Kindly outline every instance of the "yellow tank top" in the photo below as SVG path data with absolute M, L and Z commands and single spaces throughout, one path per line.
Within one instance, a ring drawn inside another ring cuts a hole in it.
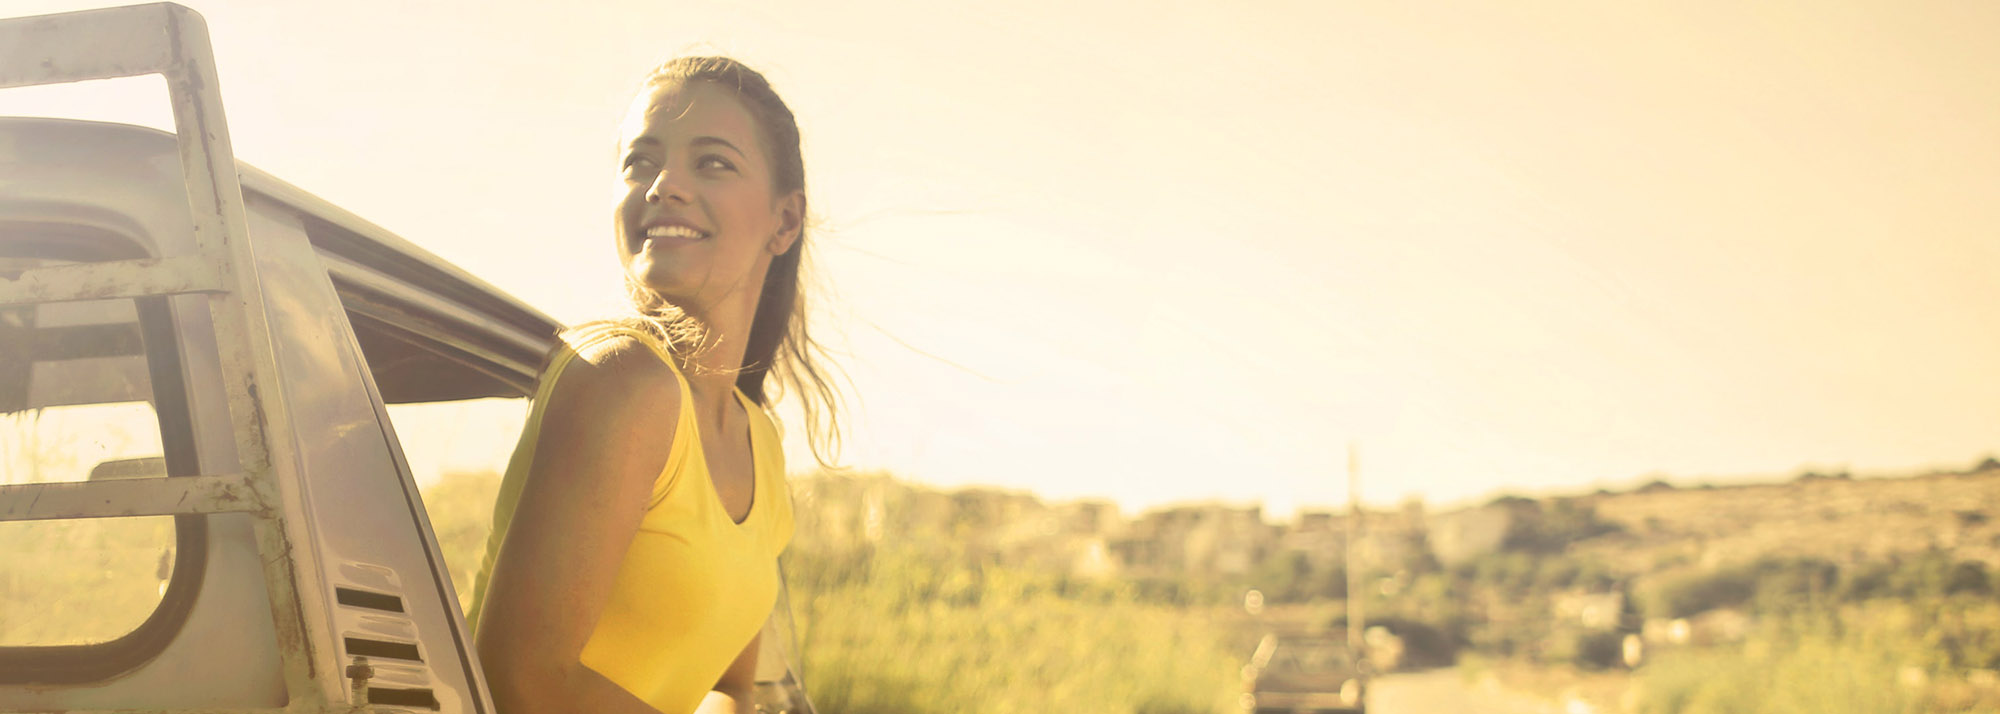
M 610 598 L 581 655 L 581 662 L 664 713 L 692 712 L 737 655 L 760 630 L 773 608 L 779 586 L 776 559 L 792 538 L 793 518 L 779 435 L 769 415 L 739 391 L 737 395 L 749 415 L 754 484 L 751 509 L 741 524 L 732 520 L 713 487 L 692 408 L 680 408 L 671 452 L 654 486 L 649 505 L 615 581 Z M 661 345 L 641 331 L 615 326 L 591 326 L 569 333 L 543 375 L 521 438 L 502 481 L 483 563 L 477 576 L 468 621 L 476 627 L 492 569 L 531 464 L 546 400 L 556 379 L 584 345 L 620 335 L 636 336 L 675 371 L 683 405 L 692 404 L 688 383 Z

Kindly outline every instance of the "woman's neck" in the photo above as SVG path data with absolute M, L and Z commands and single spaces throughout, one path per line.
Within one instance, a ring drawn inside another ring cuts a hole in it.
M 676 350 L 682 373 L 689 382 L 697 418 L 709 420 L 721 420 L 732 411 L 737 377 L 743 364 L 756 307 L 756 297 L 753 293 L 748 301 L 736 300 L 693 316 L 703 325 L 699 344 L 685 350 Z M 722 421 L 709 421 L 718 425 Z

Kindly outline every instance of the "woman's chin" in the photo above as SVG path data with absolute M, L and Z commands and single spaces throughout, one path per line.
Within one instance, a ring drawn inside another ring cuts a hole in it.
M 654 266 L 641 261 L 634 261 L 628 268 L 628 277 L 635 283 L 672 304 L 681 305 L 688 295 L 684 287 L 686 282 L 662 266 Z

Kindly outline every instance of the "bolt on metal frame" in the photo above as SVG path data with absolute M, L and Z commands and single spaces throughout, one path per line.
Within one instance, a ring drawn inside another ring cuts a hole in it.
M 352 700 L 335 667 L 319 665 L 318 653 L 331 643 L 313 642 L 306 622 L 326 621 L 324 600 L 301 596 L 320 578 L 297 550 L 310 547 L 301 488 L 279 475 L 299 468 L 291 417 L 279 389 L 258 387 L 278 384 L 278 369 L 262 288 L 253 271 L 257 246 L 248 231 L 245 206 L 224 115 L 206 23 L 198 13 L 177 4 L 161 3 L 0 21 L 0 88 L 161 74 L 168 85 L 197 250 L 195 255 L 35 268 L 0 280 L 0 308 L 42 303 L 188 294 L 208 296 L 240 472 L 147 480 L 0 485 L 0 521 L 244 512 L 252 515 L 289 699 L 284 709 L 235 710 L 297 713 L 351 710 L 366 703 Z

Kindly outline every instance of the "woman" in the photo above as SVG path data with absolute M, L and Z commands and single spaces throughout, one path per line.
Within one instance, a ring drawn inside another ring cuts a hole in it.
M 776 557 L 789 540 L 793 525 L 778 433 L 766 411 L 773 379 L 807 399 L 808 430 L 817 451 L 833 442 L 821 421 L 833 393 L 812 360 L 798 283 L 807 203 L 797 127 L 789 110 L 760 74 L 726 58 L 681 58 L 655 70 L 634 102 L 622 131 L 621 189 L 614 216 L 614 244 L 641 318 L 573 328 L 552 358 L 496 502 L 495 524 L 470 614 L 490 690 L 502 713 L 754 711 L 751 699 L 759 633 L 779 590 Z

